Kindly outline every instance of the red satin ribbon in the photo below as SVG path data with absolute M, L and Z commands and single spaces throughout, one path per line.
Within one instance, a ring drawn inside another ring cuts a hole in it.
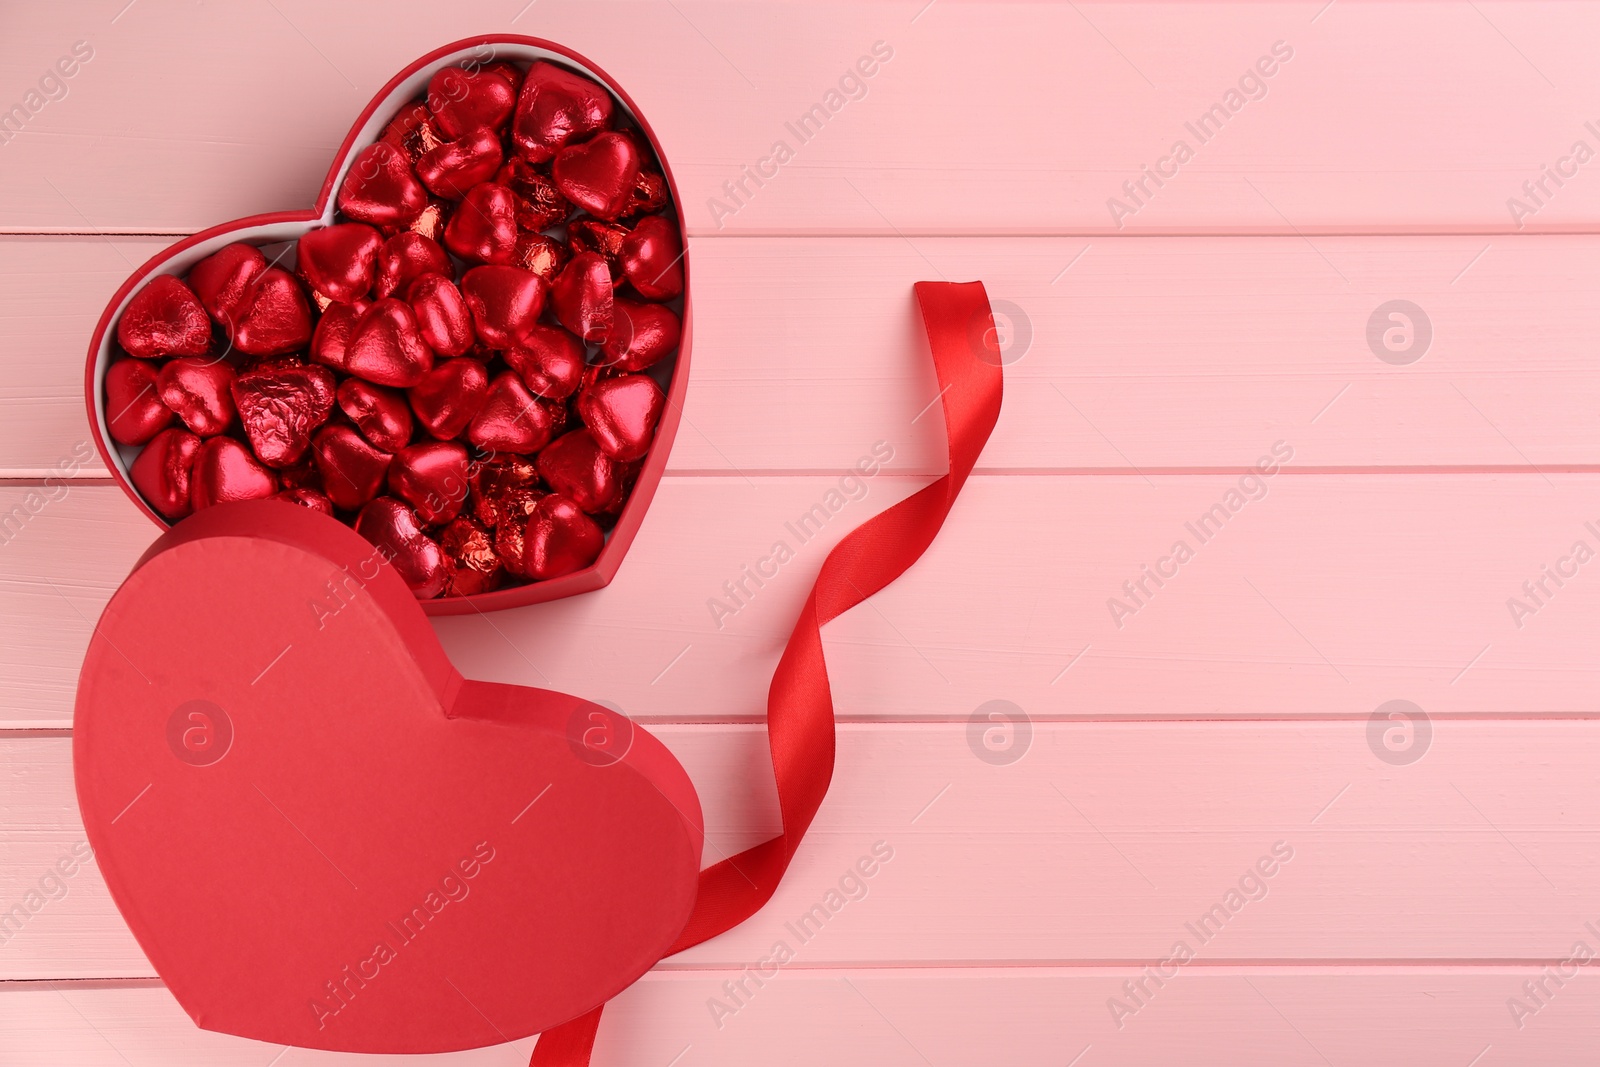
M 833 705 L 819 628 L 894 581 L 920 557 L 938 533 L 998 419 L 1002 398 L 1000 355 L 988 299 L 981 283 L 920 282 L 914 286 L 941 390 L 949 456 L 949 473 L 854 529 L 828 555 L 776 669 L 768 697 L 769 740 L 783 825 L 782 834 L 701 871 L 696 905 L 684 931 L 667 955 L 690 948 L 743 922 L 770 900 L 829 788 L 834 764 L 835 744 Z M 529 1067 L 587 1067 L 603 1007 L 543 1033 L 537 1043 Z

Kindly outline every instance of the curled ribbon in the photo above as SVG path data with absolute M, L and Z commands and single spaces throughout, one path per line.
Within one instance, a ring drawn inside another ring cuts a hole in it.
M 745 921 L 770 900 L 829 788 L 834 765 L 835 743 L 833 704 L 821 639 L 821 626 L 873 595 L 904 573 L 933 542 L 998 419 L 1003 394 L 1000 353 L 988 299 L 982 283 L 919 282 L 914 287 L 941 391 L 950 467 L 945 475 L 851 531 L 827 556 L 775 671 L 768 698 L 769 742 L 784 832 L 700 872 L 696 905 L 685 929 L 667 955 L 688 949 Z M 529 1067 L 587 1067 L 604 1005 L 540 1035 Z

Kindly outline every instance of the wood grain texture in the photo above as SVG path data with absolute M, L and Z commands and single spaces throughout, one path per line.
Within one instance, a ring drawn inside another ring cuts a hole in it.
M 886 3 L 622 3 L 601 5 L 561 0 L 441 9 L 418 0 L 386 5 L 381 35 L 366 8 L 290 0 L 260 6 L 197 7 L 172 0 L 98 0 L 59 11 L 48 5 L 12 12 L 0 60 L 9 107 L 77 40 L 89 41 L 95 56 L 2 147 L 0 231 L 189 232 L 238 216 L 308 205 L 352 119 L 396 69 L 443 42 L 494 29 L 555 39 L 590 57 L 628 89 L 662 137 L 696 232 L 788 233 L 982 233 L 1119 232 L 1106 202 L 1186 139 L 1195 154 L 1124 223 L 1121 232 L 1519 232 L 1506 201 L 1589 134 L 1600 79 L 1585 46 L 1600 29 L 1600 11 L 1585 3 L 1389 3 L 1198 4 Z M 1525 230 L 1593 229 L 1600 214 L 1600 182 L 1572 177 L 1523 222 Z M 788 130 L 881 40 L 894 55 L 805 142 Z M 1294 53 L 1204 141 L 1187 130 L 1281 41 Z M 730 217 L 707 206 L 781 139 L 794 155 Z
M 159 984 L 90 865 L 55 890 L 46 871 L 82 837 L 70 776 L 71 693 L 93 620 L 155 533 L 90 460 L 70 488 L 39 484 L 87 440 L 80 389 L 83 349 L 108 294 L 172 237 L 242 216 L 308 204 L 352 118 L 396 68 L 444 41 L 491 29 L 542 35 L 584 52 L 628 88 L 660 135 L 682 188 L 692 237 L 697 331 L 689 405 L 656 505 L 613 586 L 574 601 L 437 623 L 449 653 L 468 676 L 570 689 L 655 724 L 702 791 L 712 860 L 777 830 L 761 713 L 773 664 L 828 545 L 944 468 L 936 389 L 911 312 L 914 280 L 983 278 L 1022 350 L 1009 355 L 1005 416 L 946 531 L 918 567 L 824 633 L 841 729 L 834 787 L 775 902 L 745 926 L 660 965 L 609 1010 L 595 1064 L 1123 1065 L 1579 1063 L 1595 1047 L 1598 983 L 1548 978 L 1580 941 L 1600 947 L 1600 831 L 1591 773 L 1600 749 L 1592 627 L 1600 592 L 1574 544 L 1600 552 L 1599 330 L 1600 186 L 1590 162 L 1558 186 L 1543 176 L 1581 141 L 1600 147 L 1597 2 L 1189 4 L 630 2 L 387 6 L 378 36 L 369 9 L 292 0 L 246 6 L 95 0 L 15 8 L 0 35 L 0 467 L 0 616 L 0 1064 L 87 1067 L 335 1067 L 335 1058 L 200 1032 Z M 1367 341 L 1373 311 L 1397 298 L 1422 307 L 1434 337 L 1416 363 L 1385 363 Z M 1188 128 L 1279 40 L 1295 53 L 1204 145 Z M 881 39 L 894 55 L 803 145 L 789 128 Z M 1280 840 L 1295 853 L 1203 946 L 1190 930 Z M 1199 955 L 1119 1029 L 1107 1003 L 1186 938 Z M 895 855 L 803 944 L 792 929 L 881 840 Z M 10 109 L 81 39 L 95 54 L 20 130 Z M 784 939 L 797 958 L 720 1025 L 711 1007 Z M 1404 764 L 1368 719 L 1388 700 L 1413 700 L 1427 717 Z M 1160 188 L 1124 192 L 1181 137 L 1197 150 Z M 765 186 L 727 192 L 781 137 L 798 151 Z M 967 720 L 990 700 L 1011 701 L 1028 726 L 987 735 Z M 526 1042 L 433 1060 L 447 1067 L 526 1063 Z M 839 476 L 882 439 L 895 456 L 863 489 Z M 759 587 L 745 576 L 781 539 L 795 554 Z M 1294 455 L 1270 479 L 1240 480 L 1280 440 Z M 1194 553 L 1159 585 L 1145 575 L 1183 540 Z M 805 543 L 789 525 L 820 503 L 832 517 Z M 984 762 L 984 738 L 1026 749 L 1014 763 Z M 1219 503 L 1229 518 L 1203 537 L 1189 527 Z
M 965 724 L 844 725 L 833 789 L 772 903 L 737 929 L 668 960 L 665 967 L 753 967 L 783 941 L 803 965 L 1113 965 L 1138 967 L 1171 958 L 1179 941 L 1206 964 L 1548 962 L 1567 957 L 1575 939 L 1600 940 L 1593 899 L 1600 888 L 1600 822 L 1583 800 L 1600 744 L 1591 723 L 1438 723 L 1422 759 L 1403 767 L 1380 760 L 1368 746 L 1365 723 L 1034 724 L 1021 759 L 1002 767 L 976 757 Z M 153 977 L 93 868 L 86 867 L 29 916 L 17 915 L 0 958 L 0 978 Z M 6 759 L 7 859 L 0 871 L 0 899 L 8 914 L 82 835 L 71 792 L 68 738 L 0 740 Z M 658 729 L 695 781 L 707 816 L 707 861 L 776 833 L 776 800 L 759 727 L 682 725 Z
M 1578 541 L 1599 552 L 1600 482 L 1592 475 L 1280 475 L 1247 482 L 1259 499 L 1240 493 L 1241 476 L 976 477 L 970 482 L 947 530 L 905 578 L 829 627 L 825 635 L 838 715 L 847 720 L 962 720 L 987 700 L 1010 699 L 1039 719 L 1364 719 L 1388 699 L 1412 699 L 1435 717 L 1591 717 L 1600 712 L 1590 621 L 1600 609 L 1600 582 L 1572 554 Z M 598 594 L 515 610 L 435 620 L 446 649 L 467 676 L 560 689 L 614 702 L 639 720 L 760 720 L 771 672 L 826 549 L 849 529 L 923 483 L 882 474 L 850 484 L 859 499 L 838 495 L 838 477 L 667 478 L 618 578 Z M 102 605 L 157 532 L 113 486 L 72 486 L 54 503 L 24 487 L 0 488 L 0 720 L 12 728 L 68 726 L 78 666 Z M 800 517 L 838 503 L 821 534 L 802 542 Z M 1195 524 L 1231 502 L 1242 504 L 1220 530 Z M 1558 587 L 1544 573 L 1554 566 L 1576 571 Z M 1177 570 L 1158 587 L 1144 568 Z M 757 587 L 747 567 L 777 572 Z M 1181 566 L 1172 550 L 1179 541 L 1193 552 Z M 779 541 L 793 556 L 779 564 Z
M 880 1067 L 984 1067 L 997 1063 L 1027 1067 L 1058 1067 L 1081 1055 L 1080 1064 L 1139 1067 L 1170 1058 L 1202 1067 L 1268 1063 L 1290 1067 L 1403 1060 L 1414 1067 L 1459 1067 L 1492 1048 L 1482 1062 L 1580 1063 L 1598 1038 L 1596 989 L 1584 977 L 1572 982 L 1518 1030 L 1505 1003 L 1540 973 L 1528 968 L 1491 967 L 1442 971 L 1216 973 L 1193 965 L 1117 1031 L 1105 1002 L 1138 972 L 1110 969 L 1089 972 L 920 969 L 784 970 L 717 1027 L 708 1006 L 740 972 L 653 972 L 612 1003 L 596 1047 L 596 1064 L 687 1064 L 734 1067 L 780 1061 L 774 1048 L 792 1050 L 796 1061 Z M 197 1030 L 163 987 L 112 987 L 66 983 L 0 990 L 0 1054 L 14 1067 L 51 1067 L 64 1061 L 94 1067 L 265 1067 L 280 1048 Z M 513 1067 L 526 1062 L 530 1041 L 446 1056 L 361 1058 L 298 1049 L 282 1054 L 281 1067 L 336 1067 L 354 1062 L 383 1067 Z
M 1248 468 L 1278 438 L 1294 443 L 1299 468 L 1598 469 L 1600 454 L 1593 413 L 1600 408 L 1600 376 L 1592 373 L 1594 338 L 1600 334 L 1600 238 L 1566 237 L 1286 238 L 705 239 L 694 243 L 695 322 L 694 375 L 670 470 L 735 473 L 847 470 L 880 438 L 894 445 L 897 470 L 935 475 L 946 469 L 937 390 L 909 293 L 915 280 L 982 278 L 1008 330 L 1005 413 L 979 470 L 1112 472 Z M 82 393 L 83 351 L 108 297 L 128 274 L 167 243 L 165 239 L 0 237 L 0 360 L 0 477 L 44 477 L 88 440 Z M 1385 362 L 1368 346 L 1368 323 L 1380 306 L 1397 298 L 1419 305 L 1433 334 L 1425 352 L 1407 366 Z M 96 456 L 81 471 L 104 473 Z

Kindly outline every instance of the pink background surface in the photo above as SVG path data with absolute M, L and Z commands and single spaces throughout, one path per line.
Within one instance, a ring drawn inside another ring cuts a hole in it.
M 20 902 L 83 836 L 69 775 L 72 688 L 94 618 L 155 532 L 91 460 L 41 508 L 29 495 L 88 439 L 79 390 L 83 349 L 106 298 L 136 265 L 175 237 L 236 216 L 307 205 L 350 121 L 395 69 L 443 42 L 495 29 L 551 37 L 589 56 L 627 87 L 659 133 L 683 189 L 696 262 L 695 376 L 666 479 L 617 581 L 598 595 L 436 625 L 465 674 L 567 689 L 651 722 L 702 790 L 710 861 L 777 830 L 760 713 L 772 665 L 828 544 L 941 469 L 942 429 L 909 295 L 914 280 L 982 278 L 1015 330 L 1003 420 L 942 537 L 906 578 L 826 632 L 841 727 L 836 784 L 777 899 L 745 927 L 665 962 L 613 1006 L 596 1051 L 597 1064 L 829 1063 L 871 1065 L 1403 1064 L 1413 1067 L 1582 1062 L 1600 1037 L 1600 981 L 1585 969 L 1548 979 L 1580 942 L 1600 952 L 1597 685 L 1591 622 L 1600 608 L 1600 562 L 1563 564 L 1579 541 L 1600 552 L 1600 266 L 1600 158 L 1527 195 L 1581 141 L 1600 151 L 1600 5 L 1584 3 L 698 3 L 389 4 L 372 11 L 296 0 L 221 5 L 115 1 L 13 7 L 0 17 L 0 112 L 82 39 L 95 54 L 0 152 L 0 914 Z M 0 947 L 0 1064 L 326 1066 L 357 1061 L 197 1031 L 155 978 L 89 864 Z M 881 439 L 895 457 L 756 597 L 720 625 L 707 605 Z M 1369 318 L 1391 299 L 1421 307 L 1433 337 L 1414 362 L 1384 361 L 1367 342 Z M 895 859 L 804 945 L 786 930 L 881 840 Z M 805 145 L 786 130 L 881 40 L 894 55 Z M 1281 40 L 1294 52 L 1204 145 L 1186 129 Z M 1294 854 L 1204 945 L 1188 930 L 1281 841 Z M 1293 453 L 1203 545 L 1187 530 L 1281 441 Z M 1004 764 L 978 758 L 967 720 L 996 699 L 1028 716 Z M 1183 138 L 1196 151 L 1119 226 L 1106 203 Z M 1196 954 L 1117 1027 L 1107 1003 L 1182 940 Z M 783 938 L 794 962 L 719 1021 L 708 1005 Z M 784 137 L 795 158 L 729 214 L 708 205 Z M 1106 603 L 1184 539 L 1195 554 L 1119 620 Z M 1389 700 L 1412 701 L 1428 718 L 1397 756 L 1368 721 Z M 525 1063 L 523 1043 L 437 1059 L 472 1066 Z M 1568 569 L 1535 603 L 1522 590 L 1548 567 Z

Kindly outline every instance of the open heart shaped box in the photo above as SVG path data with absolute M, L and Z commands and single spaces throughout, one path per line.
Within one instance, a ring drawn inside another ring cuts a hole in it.
M 364 1053 L 439 1053 L 520 1039 L 591 1011 L 640 977 L 676 942 L 694 905 L 704 832 L 699 803 L 688 775 L 658 739 L 602 706 L 562 693 L 462 679 L 444 654 L 425 616 L 527 604 L 596 589 L 612 578 L 661 478 L 685 390 L 690 339 L 686 293 L 683 342 L 670 378 L 668 405 L 635 489 L 596 564 L 566 577 L 471 597 L 418 602 L 374 548 L 345 524 L 274 499 L 217 505 L 180 521 L 157 540 L 108 604 L 84 658 L 74 719 L 74 773 L 84 825 L 115 903 L 171 993 L 202 1028 L 281 1044 Z M 258 216 L 199 233 L 152 259 L 116 292 L 94 334 L 85 386 L 99 450 L 129 495 L 161 524 L 130 485 L 125 455 L 109 444 L 101 388 L 117 317 L 140 282 L 158 272 L 179 274 L 229 241 L 282 242 L 333 218 L 332 199 L 349 161 L 440 68 L 473 59 L 556 60 L 607 84 L 662 157 L 653 135 L 623 91 L 593 65 L 556 45 L 526 37 L 488 36 L 452 44 L 418 60 L 389 83 L 356 122 L 311 211 Z
M 565 65 L 605 85 L 648 141 L 665 178 L 680 233 L 686 234 L 681 200 L 661 144 L 635 104 L 615 81 L 584 58 L 552 42 L 518 35 L 488 35 L 449 44 L 415 61 L 393 78 L 361 113 L 339 150 L 311 210 L 258 215 L 213 227 L 176 243 L 141 266 L 114 294 L 97 324 L 89 348 L 85 384 L 89 420 L 100 455 L 130 498 L 160 526 L 171 525 L 144 501 L 131 483 L 128 467 L 136 450 L 115 445 L 107 431 L 103 379 L 112 360 L 117 322 L 129 300 L 148 278 L 157 274 L 184 275 L 199 261 L 234 241 L 271 245 L 295 240 L 307 230 L 334 222 L 334 197 L 357 150 L 374 141 L 405 104 L 423 95 L 430 78 L 443 68 L 471 62 L 481 65 L 501 58 L 525 64 L 542 59 Z M 663 472 L 682 411 L 687 386 L 692 335 L 690 259 L 685 242 L 681 341 L 677 353 L 657 366 L 671 377 L 665 384 L 666 400 L 651 446 L 628 499 L 594 564 L 561 577 L 464 597 L 444 597 L 425 601 L 424 610 L 431 615 L 462 614 L 552 600 L 602 588 L 613 578 L 641 524 Z

